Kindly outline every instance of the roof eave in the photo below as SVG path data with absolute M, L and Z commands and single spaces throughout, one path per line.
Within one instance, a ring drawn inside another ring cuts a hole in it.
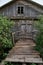
M 43 5 L 41 5 L 31 0 L 25 0 L 37 6 L 42 9 L 43 9 Z M 13 0 L 9 2 L 8 3 L 3 5 L 3 6 L 0 7 L 0 9 L 2 9 L 7 6 L 14 2 L 15 1 L 17 0 Z

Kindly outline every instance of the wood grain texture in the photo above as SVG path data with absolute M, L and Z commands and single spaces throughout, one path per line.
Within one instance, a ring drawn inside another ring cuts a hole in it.
M 37 45 L 33 42 L 33 40 L 26 39 L 28 40 L 24 39 L 22 39 L 17 42 L 16 43 L 16 44 L 13 48 L 13 50 L 12 48 L 8 55 L 5 61 L 14 62 L 31 62 L 34 63 L 32 62 L 37 63 L 43 63 L 42 58 L 40 58 L 40 53 L 33 48 Z
M 43 10 L 42 10 L 36 6 L 35 6 L 32 4 L 28 2 L 24 1 L 16 1 L 18 2 L 14 2 L 8 6 L 4 8 L 2 8 L 1 12 L 0 10 L 0 14 L 1 14 L 5 16 L 11 17 L 15 16 L 13 17 L 20 17 L 18 16 L 23 17 L 36 17 L 42 14 L 43 14 Z M 19 14 L 17 13 L 18 7 L 19 6 L 23 6 L 24 8 L 24 14 L 22 15 L 23 14 Z

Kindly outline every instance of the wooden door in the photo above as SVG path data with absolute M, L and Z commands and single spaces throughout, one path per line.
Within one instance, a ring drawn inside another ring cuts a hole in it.
M 32 22 L 28 20 L 20 20 L 20 32 L 21 30 L 20 36 L 24 38 L 32 38 Z

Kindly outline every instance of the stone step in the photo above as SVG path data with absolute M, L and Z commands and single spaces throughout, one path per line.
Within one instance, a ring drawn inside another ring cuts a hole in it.
M 20 53 L 18 52 L 25 53 L 36 53 L 41 54 L 37 51 L 33 50 L 17 50 L 13 52 Z
M 26 55 L 40 55 L 40 53 L 34 50 L 29 50 L 27 51 L 10 51 L 9 54 L 11 55 L 15 54 L 13 55 L 17 54 L 22 55 L 23 54 L 24 55 L 28 54 Z
M 25 47 L 15 47 L 8 53 L 19 52 L 17 53 L 22 52 L 27 52 L 25 53 L 29 52 L 27 53 L 32 52 L 37 52 L 37 53 L 39 52 L 35 51 L 33 47 L 27 47 L 29 46 Z
M 28 58 L 40 58 L 40 56 L 38 55 L 25 55 L 27 54 L 24 55 L 20 54 L 22 55 L 17 54 L 19 55 L 15 54 L 17 55 L 14 54 L 12 55 L 8 55 L 8 58 L 25 58 L 23 57 Z
M 34 63 L 43 63 L 42 58 L 27 58 L 23 57 L 25 58 L 6 58 L 5 61 L 10 62 L 23 62 Z
M 26 53 L 33 54 L 31 53 L 37 54 L 41 54 L 39 52 L 35 51 L 29 51 L 31 50 L 27 51 L 20 51 L 16 50 L 18 51 L 11 51 L 10 54 L 17 53 L 22 53 L 20 54 L 25 53 Z
M 43 63 L 42 58 L 27 58 L 29 57 L 25 58 L 26 63 L 27 62 L 29 62 L 34 63 L 32 62 L 37 63 Z
M 38 55 L 18 55 L 12 54 L 14 55 L 8 55 L 8 58 L 12 58 L 10 57 L 15 58 L 13 57 L 18 58 L 23 58 L 21 57 L 25 58 L 24 57 L 28 58 L 26 57 L 31 58 L 40 58 L 40 56 Z
M 13 51 L 20 51 L 18 52 L 22 51 L 20 52 L 25 51 L 33 51 L 35 49 L 31 48 L 15 48 L 17 49 L 10 51 L 13 52 L 11 51 L 15 52 Z
M 23 48 L 31 48 L 31 49 L 35 47 L 31 46 L 15 46 L 14 49 L 16 49 L 20 48 L 18 49 Z
M 31 35 L 27 36 L 29 35 L 25 36 L 15 36 L 16 39 L 25 39 L 23 38 L 28 39 L 32 39 L 32 36 Z
M 40 58 L 40 53 L 34 49 L 34 48 L 36 44 L 31 40 L 25 39 L 23 39 L 17 42 L 16 43 L 14 47 L 13 46 L 13 50 L 12 48 L 8 55 L 6 59 L 6 61 L 8 61 L 12 62 L 10 61 L 15 62 L 25 62 L 23 61 L 33 63 L 40 63 L 38 62 L 42 63 L 42 58 Z
M 21 40 L 16 43 L 17 44 L 36 44 L 34 43 L 33 43 L 32 39 L 31 41 L 29 40 L 24 40 L 26 39 L 22 40 Z
M 13 52 L 9 53 L 10 55 L 14 54 L 18 55 L 16 54 L 21 55 L 27 55 L 25 54 L 30 55 L 40 55 L 40 53 L 38 53 L 34 52 L 36 53 L 30 52 L 31 53 L 27 52 Z
M 20 43 L 22 44 L 16 44 L 16 46 L 36 46 L 36 44 L 24 44 Z
M 31 53 L 21 52 L 17 53 L 19 52 L 15 52 L 14 54 L 19 54 L 23 55 L 21 54 L 26 55 L 24 54 L 31 55 L 40 55 L 40 53 Z

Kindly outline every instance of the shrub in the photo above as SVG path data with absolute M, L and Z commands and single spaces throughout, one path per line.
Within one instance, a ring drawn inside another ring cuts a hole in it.
M 30 64 L 33 65 L 37 65 L 34 63 Z
M 14 64 L 10 62 L 6 62 L 5 65 L 14 65 Z
M 40 52 L 40 53 L 43 58 L 43 16 L 40 16 L 38 21 L 35 22 L 35 26 L 38 31 L 38 33 L 37 33 L 35 41 L 36 41 L 36 45 L 35 49 Z
M 5 58 L 9 50 L 13 47 L 11 34 L 11 28 L 13 25 L 15 23 L 6 17 L 0 16 L 0 53 L 1 51 L 0 56 L 1 58 L 0 59 L 1 61 L 2 57 Z

